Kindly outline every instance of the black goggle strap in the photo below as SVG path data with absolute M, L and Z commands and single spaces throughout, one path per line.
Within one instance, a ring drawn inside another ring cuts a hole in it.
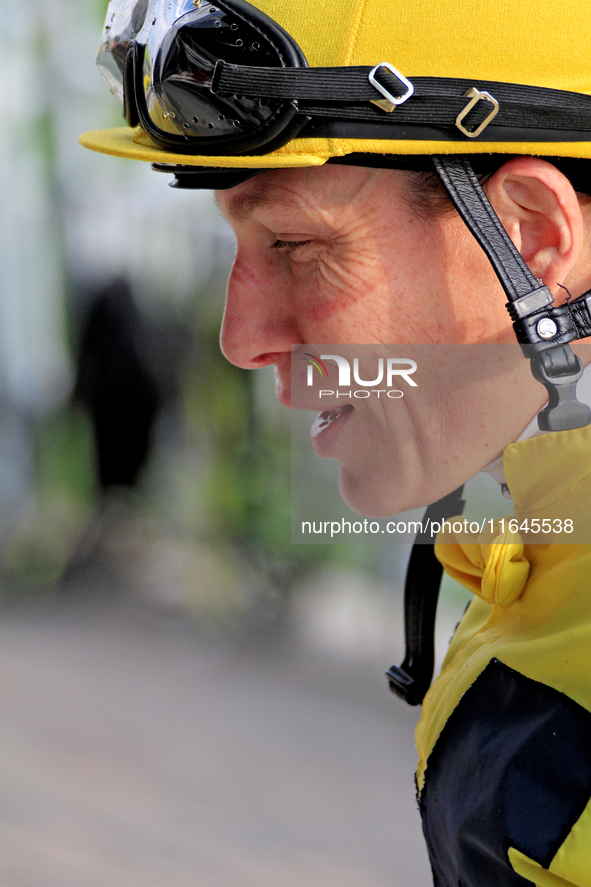
M 410 555 L 406 576 L 404 596 L 405 657 L 401 666 L 393 665 L 386 673 L 391 691 L 411 705 L 420 705 L 431 683 L 434 667 L 434 637 L 436 613 L 443 568 L 435 556 L 431 528 L 432 521 L 440 525 L 442 520 L 462 514 L 465 503 L 462 498 L 463 486 L 428 507 L 422 521 L 422 530 L 418 533 Z
M 591 131 L 591 96 L 554 89 L 491 81 L 477 81 L 459 78 L 414 77 L 409 80 L 389 64 L 327 68 L 271 68 L 237 65 L 219 60 L 216 65 L 211 89 L 213 93 L 258 96 L 296 101 L 300 112 L 309 116 L 372 121 L 381 120 L 390 124 L 425 125 L 440 127 L 455 127 L 470 138 L 480 135 L 490 123 L 495 128 L 583 133 Z M 395 112 L 392 116 L 384 117 L 384 111 Z

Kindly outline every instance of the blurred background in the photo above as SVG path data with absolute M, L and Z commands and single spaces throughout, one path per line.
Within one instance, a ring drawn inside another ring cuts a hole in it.
M 77 145 L 82 131 L 122 124 L 120 110 L 93 63 L 107 5 L 105 0 L 35 0 L 27 5 L 0 0 L 0 71 L 4 94 L 0 142 L 0 778 L 0 882 L 7 887 L 60 887 L 320 884 L 324 887 L 418 887 L 430 882 L 414 797 L 414 726 L 418 713 L 389 695 L 382 671 L 402 656 L 402 588 L 407 546 L 290 545 L 290 417 L 275 400 L 272 370 L 247 373 L 228 364 L 219 352 L 218 333 L 234 240 L 207 192 L 174 192 L 149 166 L 93 154 Z M 438 637 L 439 660 L 467 598 L 450 584 L 444 590 Z

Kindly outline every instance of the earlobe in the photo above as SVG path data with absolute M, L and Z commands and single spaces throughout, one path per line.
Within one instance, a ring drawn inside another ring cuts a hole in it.
M 521 157 L 512 160 L 502 166 L 485 184 L 485 190 L 496 212 L 508 233 L 535 276 L 543 280 L 559 302 L 564 301 L 565 291 L 558 285 L 565 282 L 579 261 L 584 247 L 584 222 L 578 199 L 568 179 L 550 163 L 539 158 Z

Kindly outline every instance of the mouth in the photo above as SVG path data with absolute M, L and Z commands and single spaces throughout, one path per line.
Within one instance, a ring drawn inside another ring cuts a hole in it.
M 354 408 L 352 404 L 348 404 L 342 407 L 335 408 L 318 413 L 313 420 L 310 431 L 311 442 L 315 451 L 319 455 L 328 455 L 328 449 L 329 445 L 339 428 L 343 426 L 348 416 L 350 416 Z

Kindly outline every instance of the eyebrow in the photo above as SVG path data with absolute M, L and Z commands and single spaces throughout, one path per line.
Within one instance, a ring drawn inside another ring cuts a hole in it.
M 225 206 L 221 207 L 219 202 L 216 198 L 217 204 L 223 214 L 228 220 L 238 222 L 244 221 L 257 209 L 263 206 L 268 207 L 293 208 L 297 203 L 297 199 L 286 194 L 284 189 L 270 182 L 256 183 L 244 192 L 230 195 L 226 198 Z

